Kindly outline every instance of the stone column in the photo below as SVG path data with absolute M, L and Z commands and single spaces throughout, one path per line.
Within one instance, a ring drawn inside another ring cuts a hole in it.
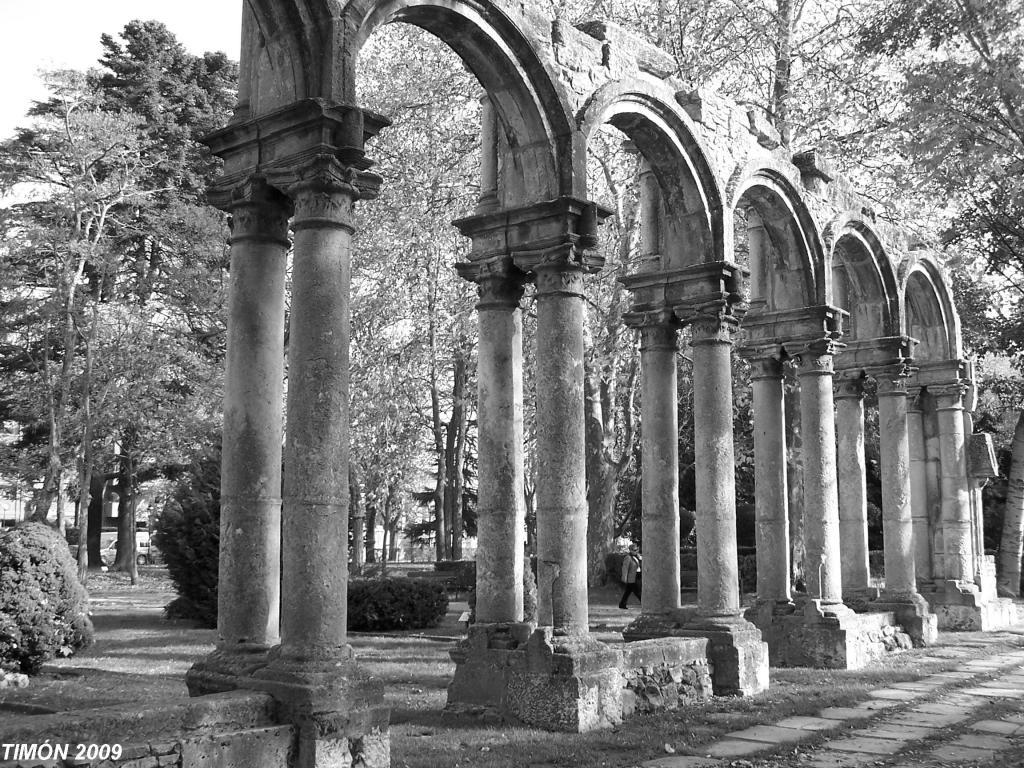
M 945 579 L 965 584 L 973 582 L 973 551 L 971 531 L 970 503 L 968 490 L 963 411 L 963 397 L 967 389 L 961 382 L 938 386 L 929 386 L 929 392 L 935 397 L 938 422 L 941 472 L 942 519 Z
M 929 498 L 927 476 L 927 452 L 924 429 L 924 415 L 919 401 L 920 387 L 908 388 L 907 418 L 908 446 L 910 461 L 911 515 L 914 546 L 915 574 L 919 582 L 930 581 L 933 577 L 931 566 L 931 541 L 929 517 Z
M 867 534 L 867 513 L 863 389 L 863 381 L 858 372 L 857 378 L 840 378 L 834 382 L 834 398 L 836 403 L 837 453 L 837 479 L 839 511 L 840 540 L 842 549 L 841 576 L 844 595 L 854 599 L 864 599 L 870 586 L 870 576 Z
M 732 617 L 740 614 L 737 558 L 735 496 L 735 463 L 733 439 L 731 362 L 732 336 L 737 327 L 736 319 L 727 315 L 701 314 L 691 322 L 693 367 L 696 501 L 696 533 L 698 553 L 698 613 L 707 617 Z
M 659 323 L 647 324 L 641 327 L 641 362 L 642 390 L 641 411 L 642 493 L 643 507 L 642 526 L 645 562 L 641 613 L 661 615 L 680 607 L 678 452 L 677 369 L 678 332 L 674 322 L 664 320 Z
M 807 594 L 810 598 L 817 599 L 824 614 L 841 612 L 846 607 L 842 605 L 841 551 L 838 504 L 834 414 L 832 384 L 834 344 L 828 341 L 813 344 L 800 355 L 799 364 L 801 429 L 803 444 Z
M 359 192 L 344 180 L 345 169 L 335 162 L 311 168 L 307 176 L 290 190 L 295 200 L 292 294 L 290 326 L 288 407 L 285 462 L 282 589 L 291 597 L 283 602 L 281 658 L 289 661 L 329 665 L 350 655 L 346 640 L 347 586 L 348 533 L 348 462 L 349 306 L 352 209 Z
M 224 206 L 232 212 L 230 277 L 222 450 L 217 652 L 189 672 L 189 689 L 198 694 L 231 687 L 226 678 L 233 674 L 244 674 L 257 664 L 266 662 L 265 652 L 279 642 L 282 406 L 283 396 L 285 271 L 291 203 L 287 198 L 259 180 L 243 190 L 235 190 L 233 199 Z
M 661 265 L 661 191 L 649 161 L 643 157 L 640 163 L 639 188 L 641 215 L 641 261 L 639 271 L 656 271 Z
M 480 184 L 480 196 L 477 208 L 478 214 L 493 211 L 499 208 L 498 187 L 497 123 L 494 106 L 486 92 L 480 99 L 480 115 L 481 127 L 480 131 L 481 151 Z
M 523 437 L 522 316 L 519 304 L 523 291 L 523 276 L 517 272 L 514 276 L 506 271 L 479 276 L 478 326 L 478 431 L 479 459 L 477 579 L 477 622 L 482 623 L 522 622 L 523 618 L 523 581 L 525 526 Z
M 585 492 L 585 467 L 583 329 L 584 317 L 583 272 L 569 263 L 545 263 L 536 267 L 537 325 L 536 337 L 537 441 L 538 478 L 536 491 L 538 539 L 538 623 L 569 634 L 586 634 L 588 630 L 587 577 L 586 560 L 587 503 Z
M 885 598 L 891 600 L 916 593 L 916 582 L 910 497 L 911 487 L 907 409 L 906 366 L 899 366 L 894 369 L 872 372 L 878 387 L 880 444 L 880 464 L 882 485 L 885 585 Z
M 773 611 L 779 606 L 791 607 L 788 506 L 783 371 L 781 362 L 774 358 L 762 358 L 752 361 L 752 375 L 754 430 L 755 492 L 758 603 L 770 605 Z

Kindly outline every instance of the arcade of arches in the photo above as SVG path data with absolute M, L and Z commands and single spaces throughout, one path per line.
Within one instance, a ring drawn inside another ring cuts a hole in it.
M 858 668 L 894 644 L 933 643 L 938 629 L 990 629 L 1008 624 L 1011 607 L 995 596 L 994 567 L 982 548 L 980 487 L 994 471 L 991 447 L 970 427 L 975 387 L 942 269 L 902 233 L 875 219 L 869 206 L 812 150 L 793 154 L 760 115 L 675 82 L 668 56 L 627 31 L 602 21 L 569 27 L 507 0 L 248 0 L 244 17 L 239 103 L 231 124 L 207 139 L 226 167 L 210 198 L 232 215 L 230 316 L 225 406 L 218 649 L 188 674 L 192 693 L 272 697 L 275 722 L 298 740 L 297 754 L 260 746 L 249 764 L 388 766 L 388 716 L 379 686 L 362 676 L 346 642 L 347 529 L 348 271 L 355 204 L 379 190 L 365 146 L 389 122 L 355 104 L 355 70 L 361 45 L 378 26 L 400 20 L 438 35 L 460 55 L 487 93 L 482 114 L 481 197 L 477 213 L 454 223 L 473 245 L 459 273 L 479 286 L 479 484 L 478 621 L 456 651 L 448 707 L 532 725 L 574 731 L 610 726 L 637 710 L 676 706 L 714 693 L 753 694 L 768 686 L 771 664 Z M 591 639 L 588 632 L 583 397 L 583 324 L 588 275 L 601 266 L 595 235 L 605 211 L 588 200 L 585 169 L 587 140 L 607 122 L 627 135 L 641 155 L 642 267 L 623 279 L 634 300 L 626 321 L 641 337 L 643 534 L 646 578 L 641 613 L 615 647 Z M 758 600 L 741 609 L 737 569 L 730 357 L 735 348 L 753 365 Z M 522 291 L 527 281 L 536 284 L 538 625 L 523 623 Z M 689 327 L 693 368 L 699 580 L 696 607 L 680 607 L 676 361 L 682 327 Z M 783 366 L 794 366 L 799 380 L 806 593 L 791 591 Z M 873 588 L 868 571 L 864 451 L 864 382 L 877 385 L 882 469 L 885 587 Z M 286 435 L 281 434 L 285 259 L 293 253 Z M 645 678 L 660 680 L 659 703 L 644 697 Z

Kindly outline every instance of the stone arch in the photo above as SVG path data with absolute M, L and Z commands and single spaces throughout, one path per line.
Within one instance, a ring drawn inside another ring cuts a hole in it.
M 842 215 L 827 228 L 825 238 L 831 257 L 831 290 L 828 302 L 849 312 L 849 320 L 843 338 L 862 340 L 899 336 L 902 332 L 899 283 L 891 260 L 873 227 L 858 214 L 848 213 Z
M 963 353 L 959 318 L 954 305 L 949 284 L 939 265 L 930 256 L 921 256 L 908 264 L 902 282 L 902 289 L 905 312 L 905 333 L 918 341 L 914 356 L 920 362 L 954 360 L 962 359 Z
M 730 185 L 731 211 L 742 211 L 747 220 L 750 267 L 751 304 L 753 309 L 769 312 L 791 310 L 827 304 L 831 279 L 825 269 L 824 246 L 816 224 L 785 168 L 769 161 L 753 163 L 737 171 Z
M 658 184 L 664 213 L 662 245 L 662 269 L 677 269 L 703 262 L 722 261 L 726 252 L 723 197 L 719 182 L 708 160 L 708 155 L 695 135 L 690 119 L 675 105 L 672 93 L 645 80 L 631 79 L 609 83 L 598 90 L 585 104 L 578 118 L 581 133 L 588 144 L 595 132 L 605 123 L 611 124 L 630 138 L 650 165 Z

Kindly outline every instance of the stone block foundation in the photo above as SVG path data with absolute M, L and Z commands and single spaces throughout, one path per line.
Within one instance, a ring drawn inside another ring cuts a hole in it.
M 752 623 L 741 617 L 701 617 L 691 610 L 682 610 L 665 615 L 642 615 L 632 622 L 623 633 L 624 639 L 631 643 L 648 641 L 652 638 L 707 639 L 707 652 L 715 695 L 753 695 L 767 689 L 769 685 L 769 652 L 760 630 Z
M 1012 599 L 995 596 L 995 591 L 979 591 L 974 584 L 965 584 L 955 581 L 948 581 L 935 585 L 929 585 L 922 588 L 922 594 L 937 617 L 939 629 L 951 631 L 992 631 L 1005 628 L 1017 622 L 1018 618 L 1016 606 Z
M 842 605 L 836 607 L 835 612 L 823 611 L 816 600 L 807 600 L 803 608 L 797 607 L 787 614 L 772 605 L 754 607 L 748 613 L 748 617 L 758 625 L 768 645 L 771 665 L 789 667 L 798 666 L 837 669 L 860 669 L 872 661 L 894 651 L 913 647 L 913 641 L 898 623 L 896 615 L 890 612 L 856 613 Z
M 709 698 L 712 692 L 705 640 L 667 638 L 619 647 L 603 644 L 585 635 L 556 636 L 549 627 L 534 629 L 530 624 L 478 624 L 470 628 L 469 636 L 450 652 L 457 669 L 449 687 L 446 713 L 476 716 L 487 722 L 527 725 L 553 731 L 582 732 L 614 726 L 633 714 L 664 711 Z

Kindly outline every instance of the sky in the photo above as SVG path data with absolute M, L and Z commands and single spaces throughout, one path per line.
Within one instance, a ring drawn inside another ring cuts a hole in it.
M 117 35 L 131 19 L 162 21 L 188 50 L 197 55 L 205 51 L 223 51 L 237 61 L 239 53 L 242 0 L 92 0 L 0 0 L 0 139 L 10 136 L 18 125 L 27 123 L 24 116 L 32 101 L 45 96 L 37 72 L 42 69 L 76 68 L 85 70 L 95 65 L 101 54 L 100 37 L 103 33 Z

